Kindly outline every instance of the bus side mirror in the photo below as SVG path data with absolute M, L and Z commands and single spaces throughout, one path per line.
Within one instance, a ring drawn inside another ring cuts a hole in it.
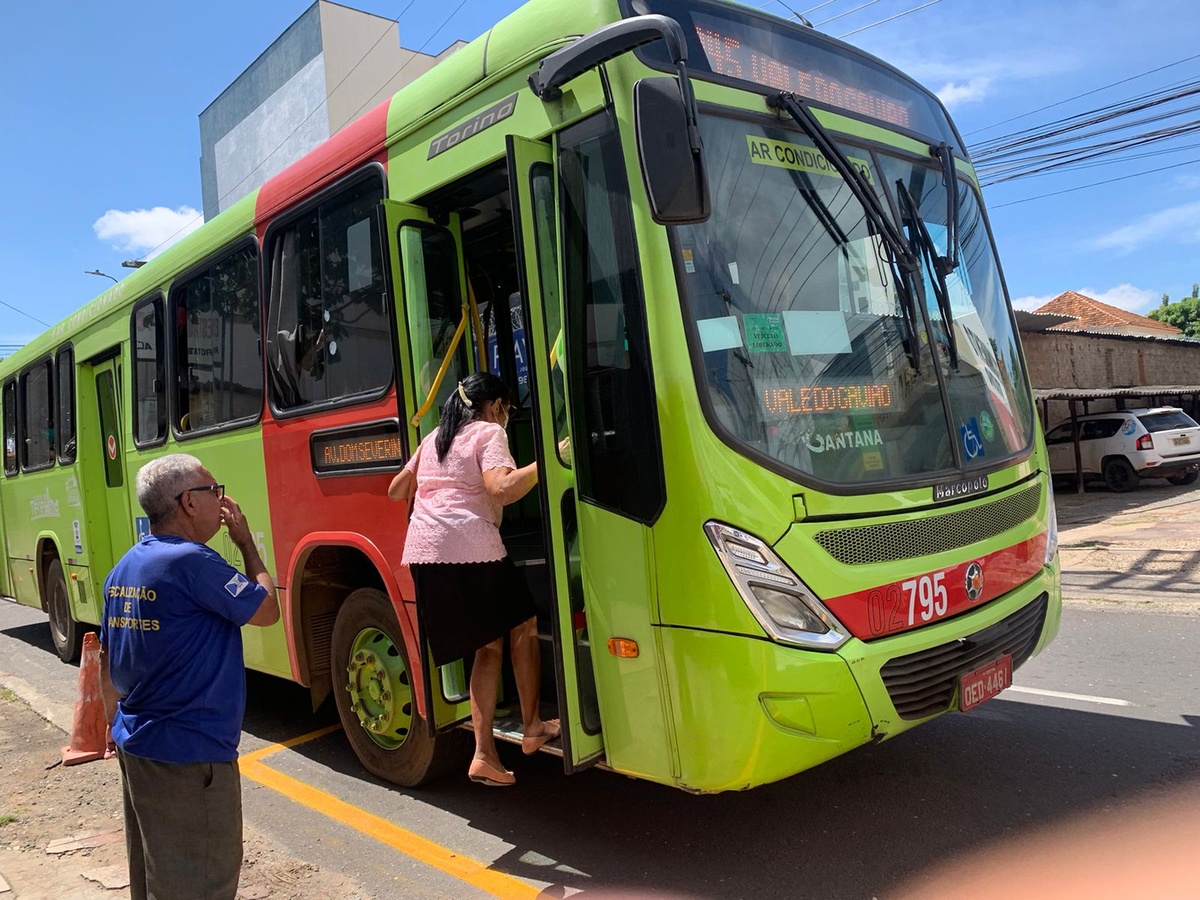
M 702 148 L 697 139 L 695 151 L 689 133 L 688 103 L 678 80 L 671 77 L 654 77 L 641 79 L 634 87 L 634 109 L 636 138 L 641 169 L 654 220 L 661 224 L 689 224 L 707 220 L 712 210 Z

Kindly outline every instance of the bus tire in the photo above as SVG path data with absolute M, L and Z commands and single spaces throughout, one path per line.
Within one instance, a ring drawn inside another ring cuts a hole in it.
M 68 588 L 62 565 L 58 559 L 53 559 L 47 568 L 45 580 L 45 604 L 49 619 L 50 632 L 56 653 L 64 663 L 74 663 L 79 659 L 83 635 L 85 628 L 71 616 Z
M 358 759 L 369 772 L 382 779 L 406 787 L 416 787 L 434 780 L 458 762 L 465 767 L 470 736 L 459 729 L 434 736 L 417 711 L 416 696 L 421 687 L 414 682 L 401 632 L 388 596 L 375 588 L 353 590 L 339 610 L 332 635 L 331 660 L 335 700 L 342 725 Z

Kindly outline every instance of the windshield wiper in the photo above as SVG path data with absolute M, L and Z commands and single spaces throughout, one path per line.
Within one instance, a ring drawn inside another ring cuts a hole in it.
M 869 232 L 880 237 L 887 250 L 888 264 L 892 270 L 905 325 L 909 331 L 909 339 L 904 345 L 913 371 L 920 373 L 920 354 L 916 328 L 917 315 L 913 293 L 923 291 L 917 273 L 921 264 L 909 244 L 888 217 L 878 197 L 857 168 L 850 162 L 802 100 L 792 92 L 781 92 L 765 98 L 769 108 L 785 111 L 814 143 L 817 149 L 837 171 L 862 208 Z
M 944 142 L 930 148 L 930 153 L 940 161 L 947 198 L 946 220 L 947 224 L 947 242 L 946 255 L 940 258 L 939 265 L 943 266 L 946 275 L 954 271 L 958 264 L 960 253 L 957 224 L 958 218 L 958 197 L 955 160 L 953 148 Z
M 946 277 L 953 268 L 944 264 L 945 257 L 938 257 L 937 248 L 906 184 L 902 179 L 896 182 L 897 195 L 901 201 L 901 215 L 908 219 L 914 254 L 926 261 L 926 267 L 932 274 L 931 281 L 939 310 L 947 336 L 947 345 L 952 369 L 958 370 L 958 354 L 954 320 Z

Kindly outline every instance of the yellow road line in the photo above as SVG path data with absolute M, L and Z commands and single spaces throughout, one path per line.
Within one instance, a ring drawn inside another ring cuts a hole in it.
M 288 749 L 319 738 L 342 729 L 340 724 L 335 724 L 279 743 L 275 743 L 244 755 L 239 758 L 239 764 L 247 762 L 260 760 L 267 756 L 283 750 Z
M 515 900 L 534 900 L 541 892 L 536 887 L 507 874 L 491 869 L 481 862 L 456 853 L 451 850 L 297 779 L 279 772 L 258 761 L 261 757 L 329 733 L 340 726 L 335 726 L 288 741 L 273 745 L 239 758 L 240 773 L 251 780 L 276 791 L 296 802 L 377 840 L 417 860 L 497 897 Z

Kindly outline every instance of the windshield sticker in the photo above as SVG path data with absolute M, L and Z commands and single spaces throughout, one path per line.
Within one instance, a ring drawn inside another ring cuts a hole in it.
M 789 310 L 781 313 L 792 354 L 796 356 L 850 353 L 851 345 L 844 314 L 839 310 Z
M 883 465 L 882 455 L 879 451 L 872 450 L 863 453 L 861 458 L 864 470 L 869 471 L 882 471 Z
M 685 271 L 690 274 L 694 274 L 696 271 L 693 249 L 690 247 L 681 248 Z
M 986 409 L 980 412 L 978 419 L 981 433 L 984 440 L 989 443 L 993 442 L 995 435 L 994 421 Z
M 840 178 L 840 174 L 823 154 L 812 148 L 755 135 L 746 135 L 750 162 L 755 164 L 772 166 Z M 874 185 L 871 167 L 867 161 L 852 157 L 845 157 L 870 185 Z
M 803 414 L 861 411 L 883 411 L 891 409 L 893 404 L 893 392 L 889 383 L 845 383 L 843 384 L 800 387 L 785 386 L 767 387 L 762 390 L 763 409 L 770 415 L 781 417 Z
M 743 315 L 742 320 L 746 335 L 746 346 L 750 353 L 786 352 L 788 348 L 784 330 L 783 320 L 780 314 L 748 314 Z
M 822 453 L 826 451 L 834 451 L 860 449 L 867 447 L 881 446 L 883 442 L 881 434 L 878 429 L 864 429 L 866 430 L 830 432 L 816 432 L 804 435 L 802 439 L 808 449 L 814 453 Z
M 698 320 L 697 324 L 701 342 L 702 352 L 711 352 L 741 348 L 743 345 L 741 333 L 736 315 Z
M 984 448 L 977 419 L 973 417 L 959 427 L 964 450 L 969 461 L 986 454 Z

